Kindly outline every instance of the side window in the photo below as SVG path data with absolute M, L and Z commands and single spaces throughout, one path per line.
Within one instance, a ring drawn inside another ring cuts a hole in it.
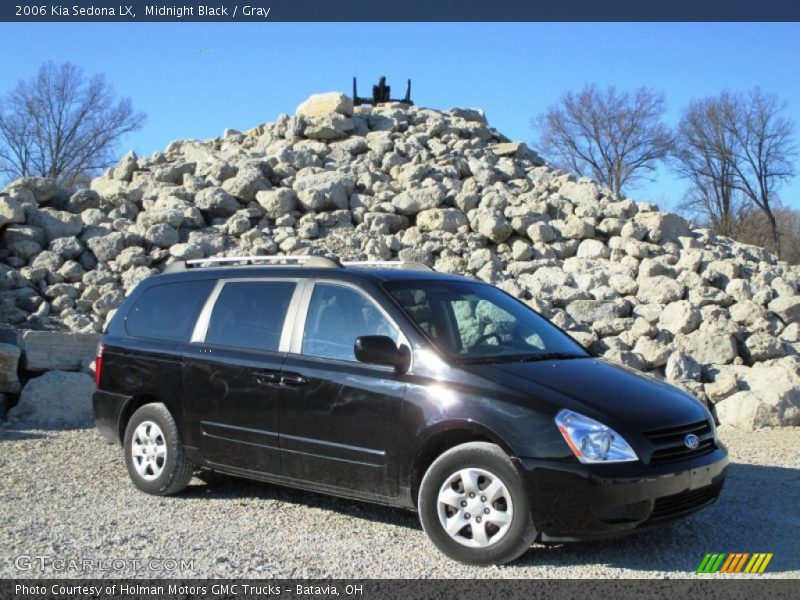
M 126 316 L 125 329 L 131 336 L 168 341 L 188 342 L 200 311 L 215 283 L 212 279 L 199 281 L 187 281 L 156 285 L 146 289 Z
M 400 289 L 391 291 L 395 298 L 414 320 L 427 336 L 437 344 L 456 354 L 459 344 L 455 337 L 455 331 L 451 324 L 451 318 L 447 311 L 444 303 L 439 301 L 425 290 L 417 289 Z
M 216 301 L 210 319 L 205 341 L 210 344 L 271 351 L 278 351 L 284 321 L 296 284 L 292 282 L 278 281 L 249 281 L 247 282 L 229 282 L 224 285 Z
M 400 337 L 399 330 L 387 319 L 372 301 L 357 291 L 341 285 L 319 283 L 315 285 L 308 311 L 302 345 L 302 353 L 310 356 L 355 361 L 354 346 L 357 337 L 368 335 L 387 335 L 397 342 Z

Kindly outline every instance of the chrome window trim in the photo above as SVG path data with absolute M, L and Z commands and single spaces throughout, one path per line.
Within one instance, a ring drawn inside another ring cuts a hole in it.
M 399 344 L 404 344 L 411 354 L 411 363 L 407 372 L 411 374 L 413 366 L 413 349 L 407 336 L 403 330 L 392 316 L 377 302 L 373 296 L 360 287 L 349 282 L 336 279 L 315 278 L 307 280 L 306 289 L 300 304 L 300 313 L 297 317 L 290 347 L 288 352 L 298 356 L 319 359 L 334 360 L 340 363 L 366 365 L 357 361 L 330 358 L 303 354 L 302 345 L 308 313 L 313 292 L 317 284 L 329 284 L 349 288 L 363 297 L 375 307 L 391 325 L 397 329 L 400 337 Z
M 211 313 L 224 284 L 223 280 L 218 279 L 215 284 L 204 305 L 199 314 L 189 341 L 190 344 L 197 343 L 203 343 L 206 336 L 210 320 Z
M 218 279 L 199 315 L 189 343 L 196 344 L 206 343 L 206 339 L 211 316 L 224 286 L 229 283 L 254 282 L 268 283 L 273 282 L 290 282 L 295 283 L 295 288 L 284 318 L 277 352 L 287 352 L 292 333 L 293 323 L 292 317 L 297 313 L 300 290 L 304 287 L 305 279 L 282 277 L 277 278 L 267 277 L 238 277 L 236 278 L 222 278 Z

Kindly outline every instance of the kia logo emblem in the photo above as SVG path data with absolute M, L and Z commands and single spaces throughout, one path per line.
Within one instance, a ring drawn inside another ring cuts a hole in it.
M 693 434 L 689 434 L 685 436 L 684 441 L 685 446 L 690 449 L 693 450 L 698 448 L 700 441 L 697 435 Z

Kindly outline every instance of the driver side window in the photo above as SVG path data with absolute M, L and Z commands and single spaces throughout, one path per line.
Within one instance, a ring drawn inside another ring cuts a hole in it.
M 399 331 L 383 314 L 374 303 L 362 294 L 348 287 L 336 284 L 316 283 L 314 289 L 308 311 L 301 350 L 304 355 L 356 362 L 354 347 L 356 338 L 367 335 L 384 335 L 390 337 L 397 343 L 400 337 Z

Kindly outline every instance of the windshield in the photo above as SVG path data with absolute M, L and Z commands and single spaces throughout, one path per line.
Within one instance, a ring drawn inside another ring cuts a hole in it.
M 414 281 L 410 282 L 393 282 L 385 285 L 387 290 L 438 349 L 463 363 L 586 357 L 588 352 L 537 313 L 493 286 L 476 282 L 446 281 Z

